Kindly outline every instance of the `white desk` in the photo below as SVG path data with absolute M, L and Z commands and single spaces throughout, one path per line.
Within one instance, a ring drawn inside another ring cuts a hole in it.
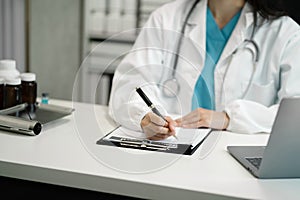
M 72 115 L 43 128 L 39 136 L 27 136 L 4 132 L 0 132 L 0 175 L 22 179 L 67 186 L 103 192 L 150 199 L 229 199 L 233 198 L 260 199 L 296 199 L 300 197 L 300 179 L 264 180 L 259 180 L 255 178 L 230 156 L 226 150 L 226 146 L 230 144 L 249 144 L 254 145 L 258 144 L 265 145 L 269 135 L 244 135 L 225 132 L 214 133 L 207 142 L 212 141 L 213 148 L 199 149 L 191 156 L 182 156 L 166 153 L 152 152 L 130 149 L 125 150 L 120 148 L 96 145 L 96 140 L 115 127 L 114 123 L 107 115 L 107 107 L 90 105 L 81 103 L 74 105 L 76 110 Z M 70 102 L 50 100 L 50 103 L 62 105 L 71 106 Z M 97 126 L 89 125 L 96 121 L 98 122 Z M 86 124 L 81 127 L 77 123 Z

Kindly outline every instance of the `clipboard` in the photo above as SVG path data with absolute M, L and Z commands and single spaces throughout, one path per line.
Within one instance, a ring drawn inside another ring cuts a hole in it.
M 192 143 L 188 144 L 184 143 L 180 143 L 180 141 L 175 143 L 162 140 L 160 141 L 155 141 L 144 138 L 138 137 L 129 137 L 122 135 L 116 135 L 112 134 L 119 130 L 123 126 L 119 126 L 113 130 L 98 140 L 97 140 L 96 144 L 99 145 L 104 145 L 121 148 L 129 148 L 141 150 L 161 152 L 168 153 L 188 155 L 192 155 L 204 141 L 210 134 L 213 131 L 210 129 L 204 129 L 206 130 L 202 133 L 206 133 L 204 137 L 201 136 L 200 140 L 195 144 L 193 145 Z M 125 128 L 122 129 L 129 131 L 127 132 L 133 132 L 129 130 Z

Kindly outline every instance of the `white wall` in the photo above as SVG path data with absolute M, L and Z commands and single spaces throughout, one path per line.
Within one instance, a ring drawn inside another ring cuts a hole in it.
M 29 28 L 30 32 L 29 45 L 30 50 L 29 54 L 30 62 L 30 71 L 31 71 L 37 74 L 38 87 L 38 95 L 40 96 L 42 92 L 49 92 L 50 98 L 56 98 L 60 99 L 71 100 L 74 80 L 81 61 L 81 20 L 82 0 L 30 0 L 30 23 Z

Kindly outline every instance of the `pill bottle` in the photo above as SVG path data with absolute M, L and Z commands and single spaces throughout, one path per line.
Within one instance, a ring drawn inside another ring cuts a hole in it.
M 8 79 L 19 77 L 20 73 L 17 69 L 16 66 L 16 61 L 14 60 L 0 60 L 0 78 L 4 78 L 5 80 Z
M 21 103 L 21 79 L 19 78 L 11 78 L 6 80 L 4 90 L 4 97 L 5 95 L 4 102 L 4 108 L 8 108 L 19 104 Z
M 21 82 L 21 95 L 22 95 L 21 99 L 21 103 L 27 103 L 28 105 L 28 109 L 30 109 L 30 111 L 34 111 L 37 97 L 37 89 L 36 74 L 32 73 L 22 73 L 20 74 Z
M 5 80 L 2 78 L 0 78 L 0 110 L 4 108 L 4 94 Z

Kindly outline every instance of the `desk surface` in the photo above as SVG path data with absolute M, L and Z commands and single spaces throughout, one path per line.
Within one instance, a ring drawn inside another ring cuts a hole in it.
M 66 117 L 44 127 L 39 136 L 29 136 L 5 132 L 0 132 L 0 175 L 4 176 L 91 190 L 149 199 L 228 199 L 235 198 L 258 199 L 295 199 L 300 197 L 300 179 L 259 180 L 255 178 L 230 156 L 226 149 L 227 145 L 239 144 L 244 145 L 266 145 L 268 134 L 250 135 L 245 135 L 226 132 L 214 132 L 203 145 L 192 156 L 143 151 L 132 149 L 122 149 L 114 147 L 96 145 L 97 140 L 113 129 L 117 125 L 107 116 L 107 107 L 96 105 L 55 100 L 51 100 L 50 103 L 75 107 L 75 112 L 70 116 Z

